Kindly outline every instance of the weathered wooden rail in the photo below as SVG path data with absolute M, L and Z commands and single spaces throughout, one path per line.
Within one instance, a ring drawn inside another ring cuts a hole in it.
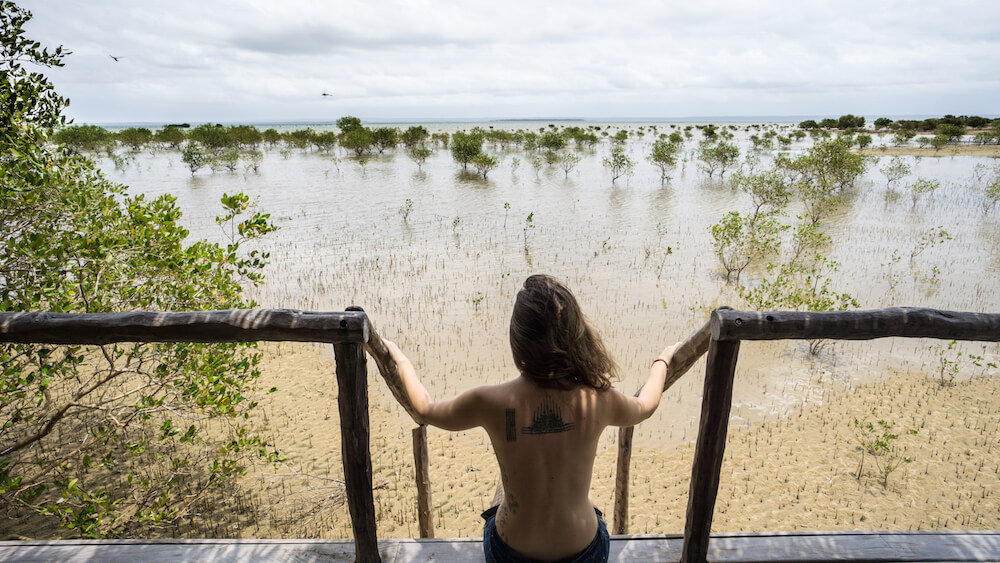
M 419 416 L 407 400 L 398 373 L 381 338 L 362 309 L 350 306 L 345 312 L 320 313 L 289 310 L 245 310 L 167 313 L 147 312 L 96 314 L 0 313 L 0 342 L 71 344 L 107 344 L 115 342 L 170 342 L 304 341 L 330 343 L 334 345 L 346 491 L 354 536 L 354 555 L 357 561 L 380 561 L 372 488 L 365 350 L 372 355 L 390 390 L 419 425 Z M 864 311 L 815 313 L 737 311 L 721 307 L 713 312 L 708 322 L 686 340 L 677 351 L 664 386 L 665 391 L 707 351 L 707 361 L 700 423 L 692 472 L 681 557 L 683 561 L 706 561 L 731 405 L 733 381 L 741 340 L 789 339 L 871 339 L 887 337 L 922 337 L 1000 342 L 1000 314 L 969 313 L 913 308 L 894 308 Z M 433 537 L 429 475 L 425 428 L 420 424 L 413 433 L 418 495 L 420 536 Z M 631 429 L 620 429 L 614 515 L 616 533 L 626 533 Z

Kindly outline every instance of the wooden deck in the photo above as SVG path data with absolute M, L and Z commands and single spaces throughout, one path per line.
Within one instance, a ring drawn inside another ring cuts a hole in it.
M 819 562 L 825 561 L 906 562 L 940 561 L 945 562 L 1000 561 L 1000 532 L 807 532 L 795 533 L 715 534 L 710 541 L 709 560 L 729 562 Z M 354 544 L 353 540 L 116 540 L 0 541 L 0 561 L 23 563 L 34 562 L 177 562 L 248 563 L 262 561 L 277 561 L 298 563 L 354 561 Z M 379 549 L 384 563 L 483 561 L 481 541 L 473 538 L 452 539 L 379 539 Z M 619 562 L 664 562 L 680 560 L 682 537 L 673 535 L 613 536 L 610 561 Z

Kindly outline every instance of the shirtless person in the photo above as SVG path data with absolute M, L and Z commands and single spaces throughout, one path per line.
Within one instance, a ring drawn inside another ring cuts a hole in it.
M 511 348 L 520 376 L 503 384 L 477 387 L 450 400 L 432 401 L 409 360 L 394 343 L 386 341 L 412 405 L 426 423 L 451 431 L 482 427 L 488 432 L 499 464 L 504 493 L 500 506 L 485 513 L 484 550 L 487 561 L 607 561 L 610 538 L 601 515 L 588 499 L 598 439 L 606 426 L 632 426 L 649 417 L 657 409 L 672 356 L 679 343 L 669 346 L 653 361 L 646 383 L 637 397 L 628 397 L 611 388 L 610 379 L 617 369 L 596 331 L 589 325 L 571 291 L 549 275 L 529 276 L 516 299 L 510 325 Z

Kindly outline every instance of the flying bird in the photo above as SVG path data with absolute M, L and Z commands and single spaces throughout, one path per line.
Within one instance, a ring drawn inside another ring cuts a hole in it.
M 326 93 L 328 92 L 324 92 L 323 91 L 322 96 L 331 96 L 334 94 Z
M 108 56 L 116 62 L 119 62 L 119 57 L 117 57 L 113 55 L 109 54 Z

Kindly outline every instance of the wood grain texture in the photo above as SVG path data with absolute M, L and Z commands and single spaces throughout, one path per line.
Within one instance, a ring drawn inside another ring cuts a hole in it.
M 119 342 L 216 342 L 287 341 L 337 343 L 363 343 L 367 338 L 367 319 L 362 312 L 311 312 L 283 309 L 246 309 L 235 310 L 184 312 L 66 313 L 31 312 L 23 313 L 0 313 L 0 342 L 98 345 Z
M 775 311 L 769 312 L 718 310 L 712 314 L 712 337 L 721 341 L 795 339 L 833 339 L 862 340 L 889 337 L 920 337 L 980 341 L 1000 341 L 1000 314 L 950 311 L 924 308 L 895 307 L 875 310 L 818 312 Z
M 634 427 L 619 427 L 617 460 L 613 515 L 613 534 L 628 534 L 628 528 L 629 488 L 630 484 L 630 465 Z
M 705 562 L 707 558 L 711 525 L 718 488 L 731 408 L 734 374 L 740 342 L 720 342 L 713 339 L 709 347 L 698 435 L 692 469 L 686 518 L 682 561 L 686 563 Z
M 360 563 L 377 563 L 381 561 L 378 550 L 372 482 L 372 468 L 369 441 L 370 432 L 368 406 L 366 357 L 361 344 L 334 344 L 340 420 L 345 487 L 356 547 L 356 561 Z
M 431 485 L 429 469 L 429 458 L 427 440 L 426 426 L 422 425 L 412 429 L 416 487 L 417 487 L 418 529 L 421 538 L 434 538 L 434 529 L 432 507 Z

